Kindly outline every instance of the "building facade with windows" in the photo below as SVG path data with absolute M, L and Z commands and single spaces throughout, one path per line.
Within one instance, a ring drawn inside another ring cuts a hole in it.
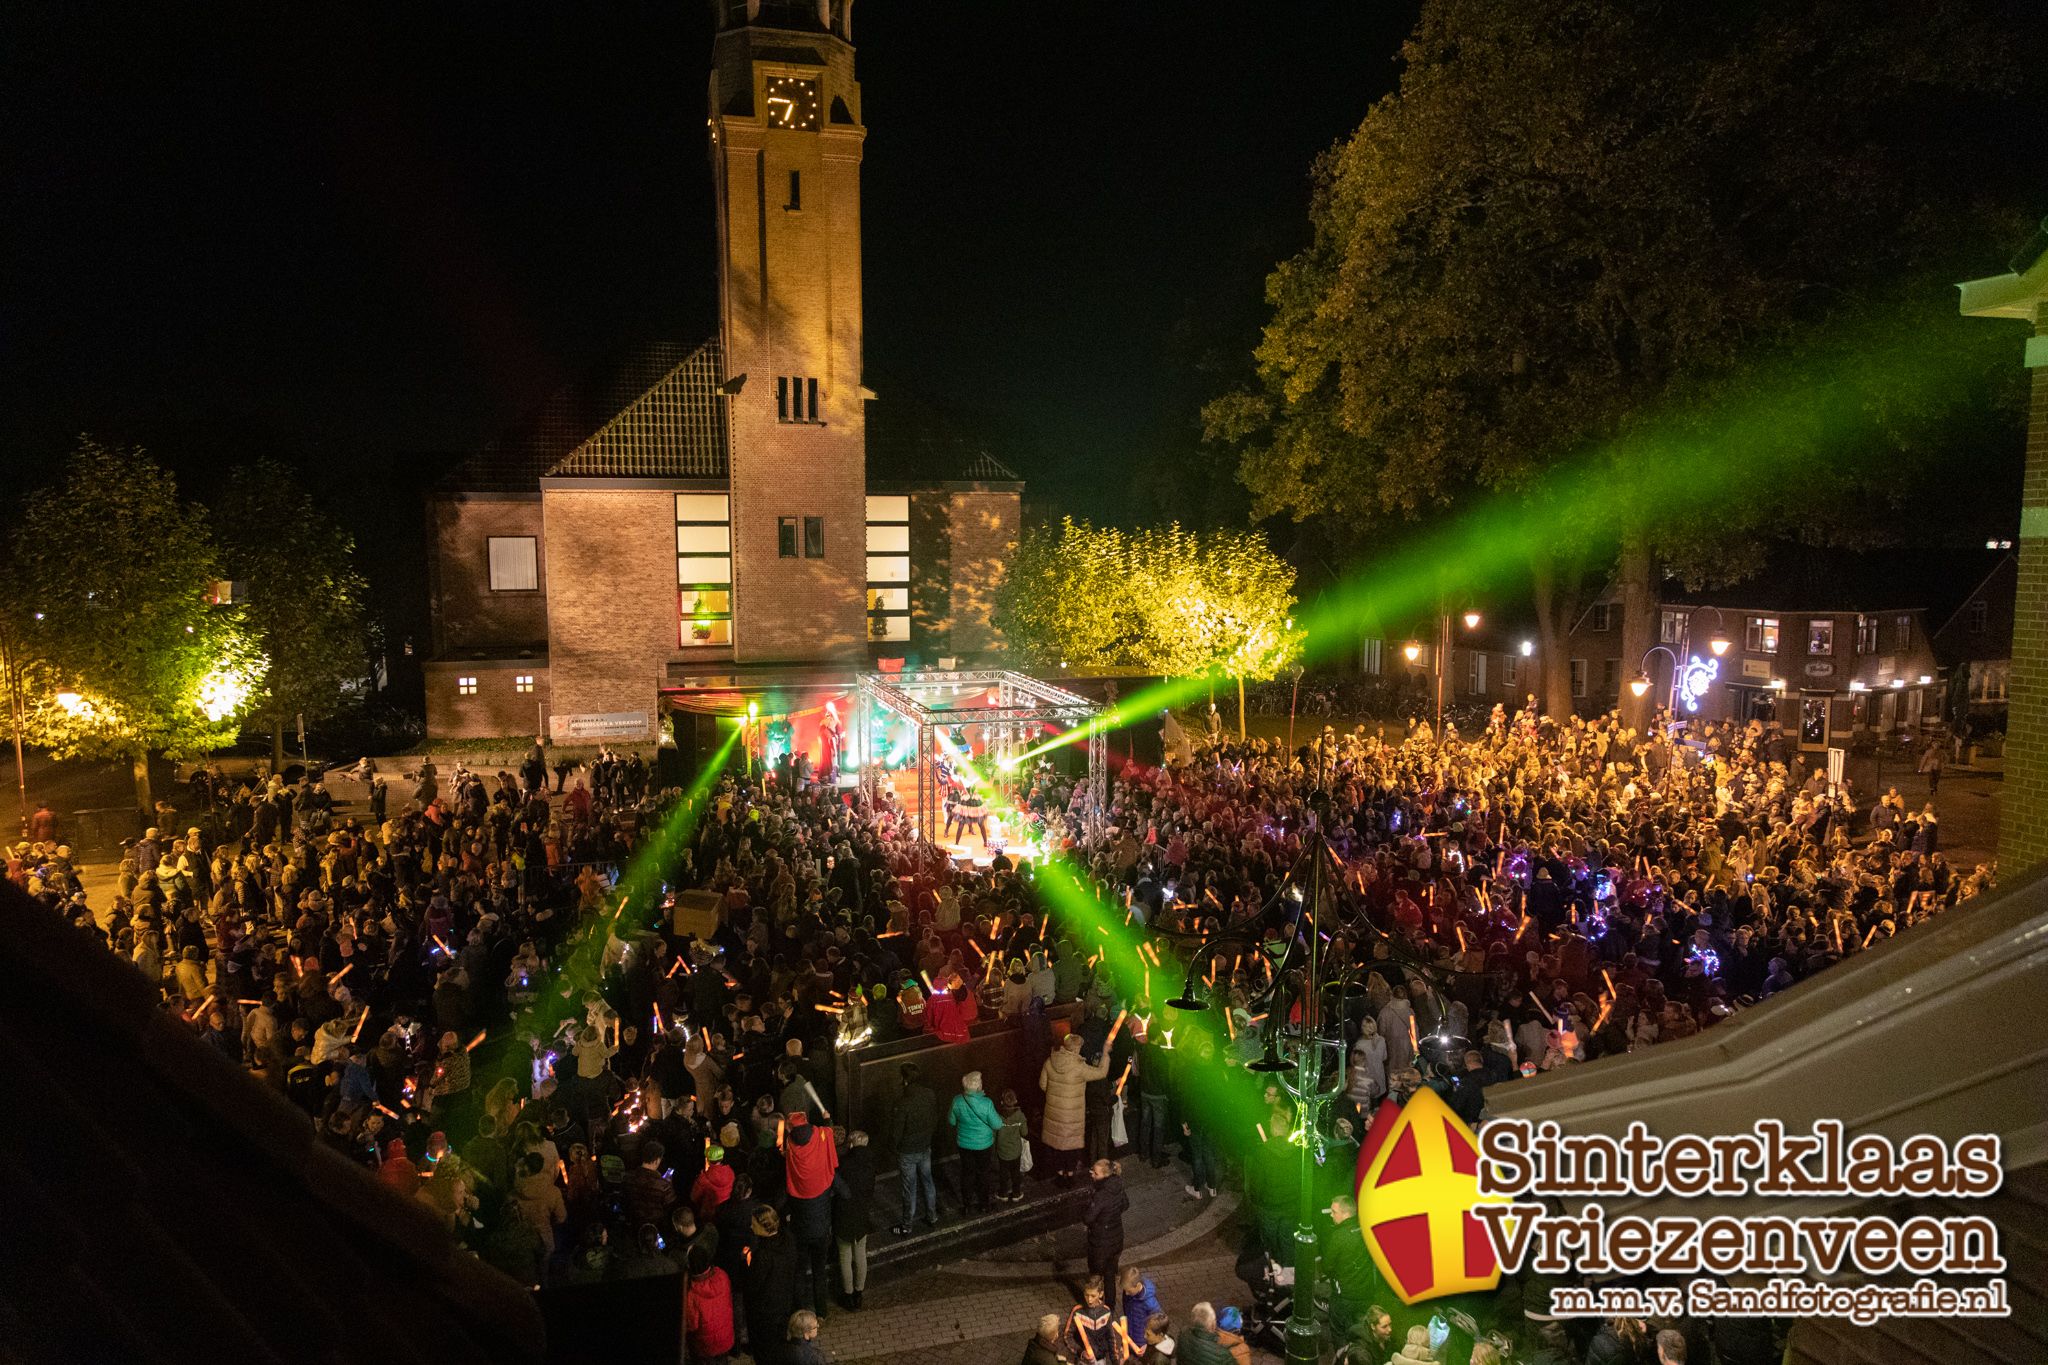
M 643 345 L 549 399 L 495 443 L 462 459 L 430 500 L 428 533 L 431 651 L 424 668 L 430 738 L 548 734 L 562 743 L 652 741 L 663 705 L 697 689 L 740 689 L 851 675 L 879 658 L 974 659 L 1000 648 L 989 619 L 993 596 L 1017 540 L 1023 482 L 929 407 L 864 387 L 859 173 L 864 135 L 847 0 L 736 0 L 719 8 L 706 121 L 717 218 L 720 294 L 717 336 L 698 345 Z
M 1621 688 L 1643 674 L 1651 680 L 1650 698 L 1662 705 L 1672 694 L 1672 668 L 1697 664 L 1697 711 L 1688 711 L 1682 696 L 1677 711 L 1705 720 L 1776 721 L 1808 751 L 1847 745 L 1855 735 L 1917 727 L 1938 717 L 1941 684 L 1923 607 L 1855 604 L 1856 590 L 1845 586 L 1836 591 L 1852 604 L 1825 608 L 1790 599 L 1777 606 L 1739 594 L 1695 602 L 1666 598 L 1657 605 L 1652 647 L 1647 660 L 1621 658 L 1621 605 L 1608 597 L 1588 608 L 1569 636 L 1574 697 L 1582 714 L 1602 712 L 1617 704 Z M 1714 653 L 1715 639 L 1726 640 L 1725 653 Z
M 1988 546 L 1997 556 L 1990 569 L 1949 618 L 1934 630 L 1933 647 L 1949 683 L 1947 713 L 1954 724 L 1976 723 L 1979 729 L 2002 727 L 2009 705 L 2019 561 L 2007 542 L 1994 542 Z

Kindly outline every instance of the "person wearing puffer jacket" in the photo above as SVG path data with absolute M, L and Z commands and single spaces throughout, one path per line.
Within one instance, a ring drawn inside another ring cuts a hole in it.
M 961 1160 L 961 1192 L 964 1211 L 969 1215 L 988 1211 L 992 1205 L 994 1144 L 1003 1120 L 984 1091 L 981 1073 L 975 1070 L 962 1076 L 962 1093 L 954 1097 L 949 1114 Z
M 1053 1172 L 1071 1183 L 1078 1173 L 1086 1130 L 1086 1090 L 1088 1082 L 1106 1077 L 1111 1060 L 1107 1050 L 1093 1067 L 1082 1060 L 1080 1036 L 1070 1033 L 1041 1068 L 1040 1084 L 1046 1099 L 1039 1141 L 1052 1157 Z

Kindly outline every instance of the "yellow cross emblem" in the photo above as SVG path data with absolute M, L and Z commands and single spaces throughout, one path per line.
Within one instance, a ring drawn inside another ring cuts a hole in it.
M 1362 1165 L 1358 1189 L 1358 1223 L 1376 1265 L 1405 1305 L 1452 1294 L 1495 1289 L 1500 1277 L 1499 1264 L 1486 1229 L 1469 1211 L 1481 1202 L 1507 1203 L 1502 1197 L 1482 1197 L 1478 1188 L 1478 1145 L 1470 1128 L 1431 1089 L 1423 1088 L 1405 1104 L 1384 1136 L 1368 1134 L 1369 1160 Z

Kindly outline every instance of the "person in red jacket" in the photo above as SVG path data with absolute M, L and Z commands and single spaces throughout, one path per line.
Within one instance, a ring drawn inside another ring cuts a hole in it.
M 725 1272 L 714 1264 L 709 1251 L 700 1247 L 691 1249 L 687 1263 L 689 1272 L 685 1289 L 684 1323 L 689 1359 L 694 1365 L 719 1365 L 734 1348 L 735 1338 L 730 1282 Z
M 934 994 L 924 1012 L 925 1029 L 944 1043 L 958 1043 L 968 1041 L 970 1025 L 979 1017 L 976 996 L 968 990 L 958 973 L 946 977 L 943 989 Z
M 735 1177 L 735 1170 L 724 1162 L 725 1151 L 721 1146 L 713 1145 L 706 1149 L 706 1165 L 693 1184 L 690 1198 L 701 1222 L 710 1223 L 718 1209 L 731 1196 Z
M 420 1180 L 418 1166 L 407 1157 L 405 1144 L 402 1138 L 394 1138 L 386 1147 L 383 1161 L 377 1172 L 379 1181 L 403 1196 L 410 1197 L 417 1191 Z

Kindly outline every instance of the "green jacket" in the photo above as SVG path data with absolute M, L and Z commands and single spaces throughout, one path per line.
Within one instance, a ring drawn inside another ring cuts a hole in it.
M 952 1102 L 949 1119 L 956 1131 L 956 1144 L 962 1151 L 980 1151 L 988 1149 L 994 1142 L 1002 1121 L 994 1106 L 985 1093 L 974 1092 L 957 1095 Z
M 1020 1160 L 1026 1136 L 1026 1119 L 1022 1110 L 1018 1109 L 1003 1117 L 1002 1122 L 995 1135 L 996 1156 L 1003 1161 Z

